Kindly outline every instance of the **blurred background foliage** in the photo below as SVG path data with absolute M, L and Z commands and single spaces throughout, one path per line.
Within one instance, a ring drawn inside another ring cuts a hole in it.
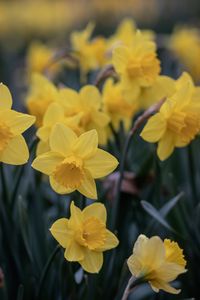
M 84 274 L 77 263 L 70 264 L 64 260 L 62 250 L 57 254 L 44 281 L 41 276 L 45 271 L 45 264 L 57 245 L 47 230 L 57 218 L 68 216 L 69 199 L 79 200 L 78 194 L 60 196 L 51 191 L 46 180 L 41 181 L 41 175 L 30 168 L 30 164 L 18 168 L 5 166 L 0 168 L 4 173 L 0 201 L 0 266 L 4 275 L 0 274 L 3 286 L 0 290 L 0 299 L 4 300 L 59 299 L 120 299 L 130 274 L 124 260 L 131 254 L 133 243 L 141 232 L 149 236 L 155 235 L 175 239 L 184 250 L 187 262 L 188 272 L 175 283 L 176 287 L 182 287 L 182 294 L 174 296 L 163 293 L 156 294 L 146 285 L 139 286 L 130 299 L 144 300 L 185 299 L 200 299 L 200 191 L 200 162 L 199 157 L 200 141 L 199 137 L 187 148 L 176 150 L 170 159 L 161 163 L 155 155 L 155 147 L 144 142 L 137 133 L 132 140 L 126 162 L 126 172 L 123 180 L 117 228 L 120 245 L 117 249 L 105 254 L 104 266 L 99 275 Z M 198 0 L 147 0 L 106 1 L 98 0 L 49 1 L 39 0 L 30 1 L 0 0 L 0 80 L 10 87 L 14 100 L 14 107 L 23 107 L 23 98 L 27 89 L 28 79 L 26 69 L 26 52 L 33 40 L 41 41 L 57 50 L 69 46 L 69 35 L 72 30 L 84 28 L 88 21 L 93 20 L 96 24 L 94 36 L 98 34 L 109 36 L 123 18 L 128 16 L 134 18 L 139 28 L 153 29 L 158 34 L 170 34 L 175 26 L 181 23 L 198 27 L 200 23 L 200 4 Z M 117 171 L 98 185 L 99 200 L 105 204 L 108 210 L 108 226 L 113 205 L 114 191 L 113 186 L 119 175 Z M 162 64 L 162 73 L 177 79 L 182 67 L 178 61 L 163 47 L 161 42 L 158 51 Z M 79 87 L 79 76 L 76 71 L 64 70 L 56 78 L 56 82 L 61 82 L 74 88 Z M 120 159 L 126 134 L 122 125 L 118 134 L 118 140 L 109 143 L 108 150 Z M 33 160 L 35 148 L 31 140 L 31 130 L 26 137 L 32 147 L 31 161 Z M 97 74 L 90 74 L 91 82 Z

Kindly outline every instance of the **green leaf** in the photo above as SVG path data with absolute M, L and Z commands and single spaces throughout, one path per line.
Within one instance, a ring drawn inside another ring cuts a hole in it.
M 146 201 L 142 200 L 141 203 L 142 206 L 146 212 L 161 224 L 166 228 L 171 231 L 174 232 L 175 232 L 175 231 L 163 217 L 160 212 L 161 211 L 159 211 L 152 205 Z
M 26 203 L 25 202 L 21 196 L 19 196 L 18 199 L 17 203 L 18 205 L 18 210 L 20 226 L 22 236 L 27 253 L 31 262 L 33 261 L 31 249 L 28 238 L 28 232 L 27 234 L 28 224 L 28 219 Z
M 180 192 L 179 194 L 170 200 L 159 210 L 160 214 L 164 217 L 168 215 L 169 213 L 178 202 L 183 196 L 184 194 L 184 192 Z

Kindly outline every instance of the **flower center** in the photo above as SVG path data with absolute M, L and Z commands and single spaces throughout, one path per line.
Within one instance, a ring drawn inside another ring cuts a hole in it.
M 149 54 L 145 56 L 140 58 L 140 59 L 133 61 L 131 61 L 127 67 L 127 71 L 128 75 L 131 79 L 138 78 L 142 78 L 146 80 L 151 82 L 154 81 L 159 73 L 160 69 L 159 61 L 154 54 Z
M 8 144 L 9 141 L 13 136 L 12 132 L 11 132 L 9 127 L 3 122 L 0 122 L 0 152 L 3 151 Z
M 69 156 L 71 157 L 68 157 L 61 163 L 57 166 L 53 174 L 54 178 L 56 182 L 63 186 L 67 188 L 73 189 L 77 189 L 81 184 L 83 180 L 84 176 L 83 165 L 83 163 L 81 159 L 74 156 Z
M 106 229 L 105 224 L 102 223 L 98 218 L 94 217 L 90 217 L 83 222 L 82 227 L 81 229 L 77 231 L 75 237 L 78 243 L 83 246 L 88 247 L 90 250 L 94 250 L 104 245 L 106 236 Z
M 164 245 L 166 253 L 166 258 L 167 262 L 170 262 L 175 263 L 181 266 L 185 267 L 186 263 L 185 258 L 184 260 L 183 250 L 179 247 L 177 243 L 168 239 L 165 239 L 164 241 Z
M 172 131 L 177 134 L 181 132 L 181 130 L 185 127 L 185 123 L 184 121 L 185 117 L 185 113 L 181 112 L 177 112 L 179 111 L 175 112 L 169 117 L 168 122 L 168 129 Z

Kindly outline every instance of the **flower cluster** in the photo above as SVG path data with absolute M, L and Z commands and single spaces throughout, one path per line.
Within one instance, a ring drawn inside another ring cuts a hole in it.
M 168 158 L 176 147 L 186 147 L 200 132 L 200 88 L 194 85 L 192 77 L 186 71 L 176 80 L 161 74 L 161 63 L 157 54 L 157 47 L 154 33 L 147 30 L 138 30 L 133 20 L 125 19 L 119 26 L 114 34 L 107 38 L 99 36 L 93 39 L 94 24 L 90 22 L 84 30 L 72 32 L 70 36 L 70 49 L 68 55 L 76 60 L 81 76 L 79 85 L 73 88 L 66 82 L 59 83 L 55 79 L 63 65 L 63 61 L 53 62 L 53 50 L 41 43 L 33 43 L 28 50 L 27 67 L 29 89 L 26 98 L 26 107 L 29 114 L 20 113 L 12 109 L 12 97 L 6 85 L 0 84 L 0 162 L 15 165 L 25 164 L 29 157 L 29 151 L 22 133 L 35 123 L 35 131 L 37 147 L 31 167 L 49 178 L 50 188 L 59 195 L 68 195 L 70 216 L 51 220 L 50 233 L 64 250 L 64 258 L 70 262 L 78 262 L 84 271 L 91 273 L 99 273 L 103 265 L 103 252 L 118 247 L 119 239 L 106 227 L 107 217 L 106 207 L 111 207 L 111 218 L 108 212 L 108 226 L 120 238 L 121 233 L 116 223 L 120 207 L 122 186 L 127 184 L 124 174 L 129 144 L 136 126 L 127 134 L 138 113 L 139 119 L 136 125 L 147 119 L 140 135 L 148 143 L 158 143 L 157 154 L 162 161 Z M 182 250 L 177 243 L 165 238 L 164 242 L 157 235 L 150 238 L 140 234 L 133 248 L 133 253 L 128 259 L 127 263 L 133 279 L 138 283 L 148 282 L 155 292 L 162 290 L 174 294 L 180 293 L 171 284 L 179 275 L 186 272 L 186 262 Z M 112 202 L 105 205 L 95 181 L 105 177 L 117 169 L 119 163 L 116 157 L 110 153 L 122 153 L 120 171 L 113 174 L 113 178 L 119 178 L 113 187 Z M 87 80 L 88 73 L 100 69 L 100 82 L 97 76 L 94 84 Z M 183 45 L 174 36 L 173 44 L 177 54 Z M 109 267 L 112 273 L 115 267 L 113 257 Z M 47 271 L 54 256 L 53 254 L 45 268 Z M 159 215 L 159 223 L 167 224 Z M 98 199 L 103 202 L 87 204 Z M 123 133 L 118 142 L 118 132 Z M 128 137 L 123 147 L 123 137 Z M 8 196 L 8 208 L 12 204 Z M 29 246 L 25 240 L 25 248 Z M 137 190 L 131 186 L 130 190 Z M 45 272 L 41 282 L 45 279 Z M 183 52 L 181 59 L 185 57 Z M 171 209 L 171 203 L 167 209 Z

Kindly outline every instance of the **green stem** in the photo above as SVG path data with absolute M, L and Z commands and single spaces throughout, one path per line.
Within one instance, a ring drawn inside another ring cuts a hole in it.
M 122 297 L 121 300 L 127 300 L 130 294 L 136 286 L 142 283 L 141 280 L 137 279 L 133 276 L 129 279 L 129 280 L 124 292 Z
M 36 299 L 38 299 L 39 300 L 40 298 L 44 283 L 50 267 L 53 261 L 57 254 L 60 250 L 61 249 L 60 245 L 57 245 L 51 254 L 43 270 L 40 280 L 39 284 L 38 291 Z
M 121 195 L 121 187 L 123 179 L 127 153 L 128 153 L 129 147 L 131 141 L 132 135 L 133 137 L 134 132 L 132 129 L 128 134 L 122 154 L 120 165 L 119 174 L 118 180 L 116 184 L 116 196 L 112 214 L 111 219 L 111 229 L 112 231 L 116 228 L 118 216 L 119 207 Z
M 24 286 L 21 284 L 20 284 L 18 289 L 17 296 L 17 300 L 22 300 L 24 295 Z
M 4 167 L 2 162 L 0 165 L 0 169 L 1 179 L 2 187 L 3 197 L 6 202 L 7 204 L 9 200 L 9 196 L 7 186 L 6 180 L 4 172 Z
M 145 121 L 160 109 L 165 100 L 165 98 L 163 98 L 157 103 L 153 105 L 148 109 L 140 116 L 138 117 L 134 123 L 132 128 L 128 134 L 127 138 L 126 139 L 120 163 L 119 178 L 116 184 L 116 197 L 111 218 L 111 230 L 115 229 L 117 224 L 118 214 L 120 199 L 121 193 L 120 195 L 123 177 L 124 169 L 125 168 L 126 156 L 128 152 L 130 143 L 133 136 L 137 130 L 143 123 Z
M 188 147 L 188 161 L 190 174 L 189 179 L 190 177 L 190 182 L 191 190 L 193 197 L 195 203 L 198 203 L 198 199 L 196 186 L 195 177 L 196 177 L 195 174 L 194 159 L 192 149 L 192 145 L 191 143 Z
M 12 193 L 11 200 L 11 206 L 15 205 L 14 204 L 14 201 L 17 195 L 18 190 L 20 185 L 20 183 L 22 179 L 23 174 L 26 166 L 26 164 L 22 165 L 17 176 L 14 186 Z M 38 139 L 36 138 L 34 138 L 29 147 L 30 151 L 30 155 L 31 154 L 35 147 L 38 141 Z

